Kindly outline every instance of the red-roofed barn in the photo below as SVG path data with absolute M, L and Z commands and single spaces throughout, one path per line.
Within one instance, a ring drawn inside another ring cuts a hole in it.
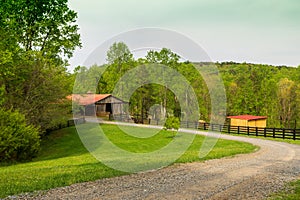
M 128 102 L 126 102 L 118 98 L 113 96 L 110 94 L 96 94 L 88 93 L 86 94 L 73 94 L 68 96 L 67 98 L 80 105 L 84 107 L 84 113 L 81 113 L 87 116 L 91 116 L 96 115 L 101 117 L 108 116 L 111 114 L 114 115 L 119 115 L 124 114 L 124 110 L 123 108 L 124 104 L 128 104 Z
M 263 128 L 266 127 L 266 122 L 267 118 L 266 116 L 262 116 L 244 115 L 240 115 L 238 116 L 227 116 L 229 117 L 226 117 L 230 119 L 230 125 L 233 126 L 244 126 L 255 127 L 259 127 Z

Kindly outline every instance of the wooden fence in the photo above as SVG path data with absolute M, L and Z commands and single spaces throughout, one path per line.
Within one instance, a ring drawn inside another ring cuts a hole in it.
M 85 118 L 83 117 L 79 118 L 73 118 L 68 120 L 67 123 L 67 127 L 74 126 L 78 124 L 82 124 L 85 123 Z
M 273 138 L 288 139 L 296 140 L 300 140 L 300 129 L 295 129 L 275 128 L 263 128 L 257 127 L 239 126 L 223 125 L 215 124 L 203 123 L 199 123 L 197 128 L 196 126 L 193 127 L 202 130 L 206 130 L 217 131 L 226 133 L 231 134 L 237 134 L 253 136 L 257 136 Z M 191 126 L 191 123 L 182 122 L 182 127 L 190 128 L 188 127 Z
M 181 123 L 180 127 L 183 128 L 189 128 L 194 129 L 205 130 L 216 131 L 231 134 L 236 134 L 254 136 L 285 139 L 300 140 L 300 129 L 296 129 L 274 128 L 264 128 L 256 127 L 236 126 L 215 124 L 186 121 L 181 121 Z M 157 120 L 146 120 L 143 124 L 159 125 L 164 126 L 163 121 Z M 117 119 L 117 121 L 127 121 L 121 118 Z
M 56 130 L 57 130 L 68 127 L 77 125 L 78 124 L 86 123 L 85 122 L 85 118 L 83 117 L 79 118 L 73 118 L 63 122 L 54 127 L 53 127 L 50 129 L 46 129 L 45 131 L 46 135 L 47 135 Z

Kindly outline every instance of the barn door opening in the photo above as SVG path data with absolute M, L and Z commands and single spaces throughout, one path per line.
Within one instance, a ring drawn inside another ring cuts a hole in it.
M 111 103 L 107 103 L 106 106 L 106 112 L 110 112 L 108 113 L 112 114 L 112 104 Z

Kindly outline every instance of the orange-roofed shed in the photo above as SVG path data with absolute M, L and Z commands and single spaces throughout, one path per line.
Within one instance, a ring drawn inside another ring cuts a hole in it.
M 266 127 L 267 122 L 267 118 L 266 116 L 262 116 L 244 115 L 240 115 L 238 116 L 228 116 L 227 118 L 231 119 L 230 120 L 230 125 L 233 126 L 244 126 L 255 127 L 259 127 L 263 128 Z
M 110 94 L 96 94 L 88 93 L 86 94 L 74 94 L 67 96 L 67 99 L 71 100 L 81 106 L 83 106 L 83 112 L 82 114 L 86 116 L 91 116 L 96 115 L 102 117 L 112 115 L 117 115 L 124 114 L 123 104 L 128 104 L 128 103 Z

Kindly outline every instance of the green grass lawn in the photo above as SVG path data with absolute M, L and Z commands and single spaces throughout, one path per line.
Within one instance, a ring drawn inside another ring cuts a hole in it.
M 44 140 L 42 144 L 42 148 L 37 158 L 30 162 L 13 164 L 9 165 L 4 163 L 0 165 L 0 198 L 10 195 L 39 190 L 45 190 L 56 187 L 63 186 L 86 181 L 90 181 L 107 177 L 112 177 L 127 174 L 107 167 L 94 158 L 84 147 L 76 131 L 75 127 L 71 127 L 55 131 Z M 161 131 L 157 134 L 148 138 L 138 138 L 128 135 L 123 132 L 115 125 L 101 125 L 102 129 L 107 133 L 107 137 L 116 145 L 128 151 L 137 152 L 149 152 L 160 148 L 170 143 L 173 139 L 173 134 L 169 131 Z M 249 153 L 254 151 L 258 148 L 250 144 L 235 141 L 219 140 L 212 151 L 204 158 L 199 159 L 199 150 L 205 137 L 197 135 L 189 148 L 176 162 L 178 163 L 200 161 L 219 158 L 244 153 Z M 140 128 L 136 127 L 126 127 L 126 131 L 130 131 L 136 135 L 140 133 L 147 135 L 147 131 L 151 136 L 151 129 Z M 175 138 L 177 141 L 184 137 L 185 133 L 178 133 Z M 80 126 L 86 126 L 88 129 L 88 123 Z M 91 132 L 96 130 L 90 129 Z

